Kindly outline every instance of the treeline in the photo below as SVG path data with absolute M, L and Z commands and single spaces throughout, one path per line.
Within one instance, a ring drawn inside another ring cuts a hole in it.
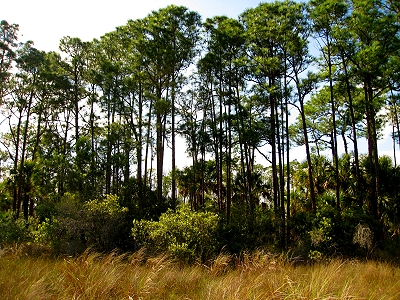
M 58 52 L 45 52 L 34 48 L 34 42 L 18 43 L 18 25 L 2 21 L 0 29 L 0 104 L 2 111 L 0 206 L 3 242 L 18 239 L 28 230 L 37 240 L 55 245 L 62 251 L 76 252 L 93 245 L 99 249 L 136 248 L 141 245 L 204 257 L 224 247 L 232 253 L 263 246 L 273 249 L 297 248 L 311 256 L 326 253 L 354 254 L 397 242 L 394 238 L 400 227 L 399 197 L 400 177 L 394 149 L 394 161 L 387 157 L 379 157 L 378 142 L 383 129 L 389 125 L 393 130 L 393 150 L 399 142 L 399 93 L 400 5 L 395 1 L 361 0 L 343 1 L 313 0 L 307 3 L 288 1 L 261 4 L 244 12 L 236 19 L 218 16 L 202 21 L 200 15 L 185 8 L 172 5 L 151 13 L 143 19 L 133 20 L 98 39 L 86 43 L 77 37 L 62 37 Z M 177 169 L 177 138 L 184 138 L 192 165 Z M 307 155 L 304 162 L 291 161 L 290 148 L 303 145 Z M 367 154 L 361 156 L 358 144 L 359 137 L 368 140 Z M 184 223 L 179 234 L 168 226 L 180 222 Z M 165 162 L 172 166 L 170 173 L 165 173 Z M 266 165 L 257 164 L 257 157 L 263 157 Z M 207 246 L 204 237 L 214 243 Z M 164 155 L 171 148 L 171 158 Z

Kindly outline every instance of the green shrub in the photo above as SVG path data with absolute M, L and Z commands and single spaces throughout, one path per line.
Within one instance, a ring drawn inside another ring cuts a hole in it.
M 132 235 L 136 243 L 140 246 L 145 246 L 146 248 L 161 252 L 167 252 L 173 257 L 187 262 L 191 262 L 197 259 L 204 261 L 216 255 L 218 248 L 217 231 L 219 219 L 216 214 L 208 212 L 192 212 L 188 206 L 184 206 L 176 212 L 170 210 L 160 216 L 159 221 L 136 220 L 133 222 Z
M 15 219 L 13 215 L 9 212 L 0 213 L 0 245 L 4 245 L 17 244 L 29 241 L 32 239 L 29 228 L 29 222 L 22 218 Z
M 127 212 L 127 209 L 119 205 L 118 197 L 114 195 L 107 195 L 102 199 L 93 200 L 82 203 L 74 194 L 66 194 L 61 201 L 56 207 L 56 214 L 51 220 L 47 219 L 39 224 L 35 236 L 37 242 L 48 244 L 58 252 L 62 253 L 75 254 L 80 253 L 91 247 L 99 251 L 107 251 L 122 247 L 123 242 L 130 238 L 129 233 L 128 224 L 125 217 Z
M 89 245 L 93 245 L 101 250 L 112 250 L 115 248 L 120 246 L 120 239 L 125 228 L 128 224 L 125 223 L 125 215 L 128 209 L 119 205 L 118 197 L 115 195 L 106 195 L 104 199 L 100 200 L 92 200 L 84 203 L 85 229 L 86 227 L 85 238 Z
M 374 221 L 372 216 L 364 212 L 361 207 L 347 205 L 342 199 L 342 205 L 339 211 L 336 208 L 334 200 L 334 194 L 330 193 L 326 193 L 317 198 L 318 201 L 317 212 L 307 211 L 301 211 L 291 216 L 290 225 L 292 229 L 291 232 L 296 254 L 300 251 L 302 255 L 311 258 L 316 258 L 315 252 L 325 256 L 335 255 L 356 256 L 364 256 L 371 251 L 374 246 L 374 229 L 378 226 Z

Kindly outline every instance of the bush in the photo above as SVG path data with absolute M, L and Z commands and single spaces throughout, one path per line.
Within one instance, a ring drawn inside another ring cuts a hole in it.
M 23 243 L 31 240 L 31 236 L 29 228 L 29 222 L 22 218 L 15 219 L 11 213 L 6 212 L 4 213 L 0 213 L 0 246 Z
M 84 208 L 85 209 L 86 227 L 85 237 L 89 245 L 94 245 L 101 250 L 112 250 L 115 248 L 122 246 L 123 241 L 121 241 L 122 233 L 128 225 L 125 222 L 125 214 L 128 212 L 127 208 L 119 206 L 118 197 L 114 195 L 107 195 L 103 200 L 92 200 L 85 203 Z M 129 238 L 126 235 L 125 238 Z
M 300 251 L 302 256 L 306 256 L 315 258 L 317 253 L 326 256 L 334 255 L 347 256 L 364 256 L 371 251 L 374 245 L 373 237 L 374 233 L 373 229 L 377 227 L 372 216 L 368 215 L 359 207 L 347 207 L 342 204 L 342 208 L 339 212 L 334 205 L 333 201 L 329 201 L 329 195 L 324 195 L 317 200 L 328 200 L 319 206 L 316 213 L 303 211 L 297 213 L 291 216 L 290 224 L 292 229 L 292 242 L 294 242 L 296 255 Z
M 123 247 L 124 242 L 129 239 L 129 234 L 124 235 L 123 232 L 127 232 L 128 225 L 125 217 L 128 209 L 119 206 L 118 197 L 114 195 L 106 195 L 104 199 L 91 200 L 83 203 L 73 194 L 66 194 L 61 201 L 56 207 L 56 213 L 53 219 L 47 219 L 39 225 L 36 234 L 36 241 L 42 243 L 48 244 L 54 248 L 57 252 L 71 254 L 75 254 L 80 253 L 91 247 L 99 251 L 109 251 L 118 248 Z
M 204 261 L 216 255 L 218 248 L 217 231 L 219 219 L 216 214 L 208 212 L 192 212 L 188 206 L 184 206 L 176 212 L 170 210 L 160 216 L 159 221 L 136 220 L 133 222 L 132 235 L 136 243 L 147 248 L 160 252 L 167 252 L 173 257 L 187 262 L 191 262 L 197 259 Z

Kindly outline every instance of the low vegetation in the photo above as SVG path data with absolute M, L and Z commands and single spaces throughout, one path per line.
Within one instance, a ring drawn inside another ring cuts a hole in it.
M 188 265 L 177 262 L 164 255 L 146 259 L 143 251 L 128 255 L 121 255 L 114 253 L 103 255 L 88 251 L 77 257 L 60 257 L 56 259 L 44 256 L 36 257 L 26 255 L 26 250 L 16 249 L 2 250 L 0 260 L 0 291 L 3 299 L 135 299 L 398 299 L 400 295 L 400 268 L 388 263 L 373 261 L 347 260 L 336 259 L 316 262 L 312 264 L 297 264 L 281 256 L 275 256 L 258 250 L 251 255 L 232 256 L 220 254 L 216 259 L 205 264 L 200 263 Z

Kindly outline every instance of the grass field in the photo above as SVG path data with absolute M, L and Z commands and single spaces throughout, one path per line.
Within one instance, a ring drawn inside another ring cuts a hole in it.
M 336 259 L 305 265 L 294 265 L 279 257 L 259 251 L 251 255 L 244 255 L 240 260 L 232 256 L 222 255 L 207 265 L 197 264 L 188 266 L 174 262 L 166 256 L 144 259 L 143 253 L 127 255 L 108 254 L 104 255 L 88 252 L 76 258 L 68 257 L 52 258 L 43 256 L 33 257 L 17 251 L 4 251 L 0 252 L 0 299 L 7 299 L 125 299 L 282 299 L 400 299 L 400 268 L 387 263 L 372 261 L 342 260 Z

